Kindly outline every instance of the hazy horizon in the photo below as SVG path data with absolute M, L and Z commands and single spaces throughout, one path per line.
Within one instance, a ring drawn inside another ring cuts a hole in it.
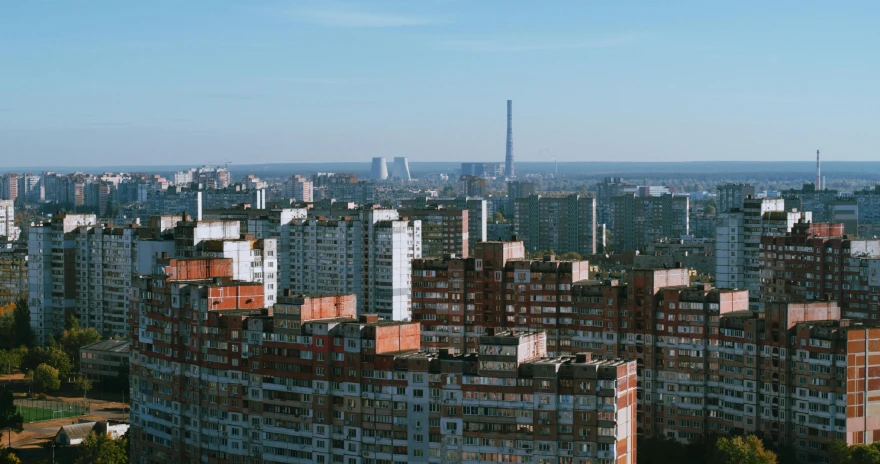
M 596 161 L 810 160 L 818 148 L 828 162 L 877 160 L 880 133 L 873 128 L 880 102 L 874 87 L 880 76 L 880 64 L 871 58 L 880 43 L 874 27 L 880 4 L 865 1 L 828 5 L 795 2 L 557 3 L 552 6 L 522 2 L 443 0 L 419 2 L 218 1 L 214 2 L 16 2 L 6 5 L 0 18 L 0 85 L 7 92 L 0 101 L 0 161 L 6 165 L 97 165 L 262 163 L 369 160 L 370 156 L 408 156 L 411 160 L 482 161 L 504 160 L 505 100 L 513 99 L 516 160 Z

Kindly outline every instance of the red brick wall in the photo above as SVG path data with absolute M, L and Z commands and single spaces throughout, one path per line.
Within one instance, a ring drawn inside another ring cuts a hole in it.
M 305 322 L 318 319 L 341 318 L 356 318 L 356 295 L 335 295 L 333 296 L 311 297 L 306 297 L 301 309 L 301 321 Z
M 231 277 L 233 274 L 232 267 L 233 261 L 229 258 L 206 258 L 202 259 L 189 259 L 185 260 L 169 259 L 167 261 L 166 275 L 169 274 L 169 280 L 204 280 L 211 279 L 215 277 Z M 159 264 L 163 264 L 163 260 L 159 260 Z
M 400 351 L 415 350 L 419 350 L 420 346 L 420 323 L 411 323 L 409 324 L 404 324 L 376 327 L 376 354 L 389 353 Z

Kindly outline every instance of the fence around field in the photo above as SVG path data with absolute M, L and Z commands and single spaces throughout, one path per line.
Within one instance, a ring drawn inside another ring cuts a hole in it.
M 25 423 L 37 422 L 65 418 L 81 416 L 88 414 L 88 404 L 84 401 L 77 401 L 71 402 L 52 400 L 22 399 L 15 399 L 16 410 L 22 414 Z

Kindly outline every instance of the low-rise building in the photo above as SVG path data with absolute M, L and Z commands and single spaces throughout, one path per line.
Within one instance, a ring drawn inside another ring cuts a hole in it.
M 84 375 L 91 380 L 100 381 L 107 379 L 114 379 L 118 377 L 120 372 L 127 370 L 129 365 L 129 358 L 130 342 L 127 340 L 104 340 L 87 345 L 80 348 L 80 374 Z

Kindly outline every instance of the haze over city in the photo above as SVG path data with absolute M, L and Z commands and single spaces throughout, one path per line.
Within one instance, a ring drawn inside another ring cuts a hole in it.
M 878 3 L 423 0 L 350 1 L 284 0 L 24 1 L 0 4 L 0 464 L 491 464 L 880 464 L 880 130 Z
M 202 164 L 222 159 L 251 163 L 362 161 L 372 156 L 406 156 L 415 161 L 501 160 L 504 153 L 505 99 L 514 99 L 517 155 L 519 161 L 580 161 L 806 160 L 819 147 L 828 161 L 876 160 L 879 136 L 873 125 L 880 103 L 873 88 L 879 76 L 876 2 L 849 2 L 832 5 L 817 2 L 655 3 L 558 2 L 552 5 L 520 2 L 446 0 L 419 2 L 56 2 L 8 2 L 0 15 L 0 158 L 6 166 Z

